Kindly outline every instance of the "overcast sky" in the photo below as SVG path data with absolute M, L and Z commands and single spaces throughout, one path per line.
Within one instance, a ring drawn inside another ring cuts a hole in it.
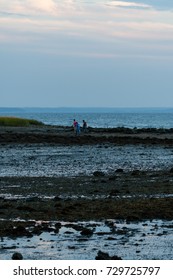
M 120 107 L 173 107 L 173 0 L 136 0 L 132 1 L 90 0 L 0 0 L 0 107 L 18 107 L 22 106 L 29 107 Z

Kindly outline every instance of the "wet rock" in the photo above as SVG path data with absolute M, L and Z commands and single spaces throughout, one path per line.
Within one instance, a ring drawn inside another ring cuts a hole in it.
M 65 231 L 64 234 L 73 234 L 73 232 L 69 231 Z
M 124 229 L 126 228 L 122 229 L 119 229 L 113 232 L 116 233 L 118 235 L 126 235 L 128 231 L 128 229 Z
M 13 246 L 2 246 L 1 249 L 6 250 L 16 249 L 17 248 L 14 244 Z
M 116 240 L 116 238 L 110 236 L 111 237 L 109 237 L 105 240 Z
M 163 236 L 165 234 L 162 233 L 158 233 L 157 236 Z
M 96 177 L 100 177 L 105 176 L 104 172 L 100 171 L 97 171 L 93 172 L 93 175 Z
M 58 196 L 55 196 L 54 199 L 54 201 L 59 201 L 63 199 Z
M 99 250 L 96 257 L 94 258 L 97 260 L 122 260 L 122 258 L 115 255 L 113 256 L 109 256 L 109 254 L 101 251 Z
M 79 233 L 84 236 L 84 235 L 87 236 L 91 236 L 93 233 L 94 232 L 90 229 L 85 228 Z
M 96 234 L 99 236 L 107 235 L 111 233 L 109 232 L 97 232 Z
M 123 173 L 125 171 L 121 168 L 119 168 L 114 172 L 119 173 Z
M 61 228 L 62 226 L 60 222 L 58 222 L 55 224 L 55 228 L 56 230 Z
M 68 246 L 68 249 L 73 250 L 77 249 L 76 248 L 75 246 Z
M 22 254 L 18 252 L 15 252 L 12 256 L 12 260 L 22 260 L 23 258 Z
M 43 231 L 42 232 L 42 227 L 41 226 L 38 226 L 34 227 L 34 228 L 32 232 L 32 234 L 41 235 Z
M 105 221 L 105 225 L 106 225 L 112 228 L 113 226 L 114 228 L 114 222 L 112 221 L 107 220 Z
M 65 227 L 69 227 L 72 228 L 77 231 L 81 231 L 85 228 L 81 225 L 75 224 L 66 224 Z
M 17 226 L 17 227 L 12 229 L 11 234 L 11 235 L 19 237 L 25 236 L 30 237 L 32 237 L 32 235 L 29 231 L 24 228 L 26 227 L 21 226 Z
M 50 232 L 54 231 L 54 228 L 50 227 L 51 226 L 47 223 L 42 223 L 42 230 L 46 232 Z

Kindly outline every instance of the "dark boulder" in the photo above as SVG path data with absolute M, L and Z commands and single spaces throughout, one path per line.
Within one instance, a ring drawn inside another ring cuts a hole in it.
M 24 226 L 17 226 L 17 227 L 12 229 L 11 234 L 12 235 L 18 237 L 27 236 L 28 237 L 32 237 L 32 234 L 27 230 L 26 229 Z
M 84 235 L 87 236 L 91 236 L 93 234 L 93 230 L 85 228 L 79 233 L 84 236 Z
M 22 254 L 18 252 L 15 252 L 12 256 L 12 260 L 22 260 L 23 258 Z
M 122 260 L 122 258 L 115 255 L 113 256 L 109 256 L 109 254 L 101 251 L 99 250 L 96 257 L 94 258 L 97 260 Z

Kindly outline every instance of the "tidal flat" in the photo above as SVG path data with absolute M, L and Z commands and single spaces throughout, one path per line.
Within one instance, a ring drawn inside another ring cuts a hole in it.
M 2 128 L 0 139 L 0 234 L 1 240 L 0 259 L 11 259 L 13 252 L 21 252 L 24 259 L 95 259 L 99 250 L 105 252 L 112 256 L 116 255 L 124 259 L 171 259 L 173 228 L 173 170 L 172 166 L 173 152 L 172 131 L 165 131 L 145 130 L 141 131 L 131 130 L 132 131 L 92 130 L 85 135 L 81 134 L 80 138 L 73 135 L 73 131 L 69 128 L 45 127 L 47 128 Z M 125 141 L 126 137 L 131 140 Z

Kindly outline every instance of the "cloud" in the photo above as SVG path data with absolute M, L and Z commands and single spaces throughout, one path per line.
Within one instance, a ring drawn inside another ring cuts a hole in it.
M 147 8 L 151 8 L 151 5 L 146 4 L 142 3 L 130 2 L 123 1 L 119 1 L 113 0 L 115 1 L 110 1 L 106 2 L 106 5 L 111 6 L 118 7 L 133 8 L 143 8 L 141 9 Z
M 138 10 L 134 8 L 129 10 L 129 7 L 136 7 L 136 2 L 118 1 L 109 1 L 108 3 L 114 3 L 116 7 L 113 9 L 101 4 L 95 5 L 81 5 L 80 1 L 72 1 L 34 0 L 10 0 L 0 2 L 0 7 L 3 12 L 0 16 L 0 42 L 9 44 L 9 48 L 13 44 L 20 44 L 20 48 L 26 48 L 26 44 L 31 48 L 36 50 L 40 47 L 43 51 L 48 49 L 54 53 L 59 54 L 63 52 L 77 55 L 77 53 L 99 56 L 100 55 L 106 57 L 123 54 L 126 52 L 129 54 L 135 53 L 137 49 L 144 54 L 146 47 L 149 51 L 151 45 L 157 49 L 162 51 L 168 44 L 173 46 L 173 24 L 172 13 L 168 11 L 159 11 L 151 9 L 144 9 Z M 137 5 L 143 7 L 149 5 L 140 3 Z M 128 8 L 126 9 L 121 9 L 120 4 Z

